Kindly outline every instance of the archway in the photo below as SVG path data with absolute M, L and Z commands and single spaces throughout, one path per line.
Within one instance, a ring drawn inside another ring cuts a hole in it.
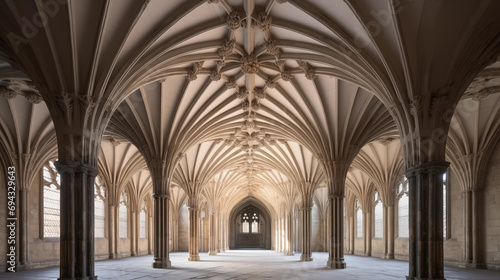
M 252 248 L 271 249 L 271 222 L 269 213 L 266 207 L 260 202 L 251 198 L 250 200 L 243 201 L 232 210 L 230 217 L 230 226 L 229 245 L 230 249 L 247 248 Z

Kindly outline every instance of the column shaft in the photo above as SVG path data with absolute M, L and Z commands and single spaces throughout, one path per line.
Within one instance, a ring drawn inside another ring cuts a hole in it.
M 295 255 L 294 254 L 292 247 L 292 215 L 288 213 L 287 218 L 286 224 L 287 228 L 286 232 L 287 238 L 287 246 L 286 255 L 291 256 Z
M 329 259 L 327 263 L 327 268 L 338 269 L 344 269 L 346 266 L 344 259 L 344 255 L 343 250 L 344 247 L 343 242 L 344 242 L 343 237 L 344 232 L 343 227 L 344 198 L 344 195 L 329 195 L 330 203 L 331 207 L 329 207 L 331 224 L 330 225 L 330 241 L 331 239 L 329 254 Z
M 395 233 L 395 229 L 394 222 L 395 216 L 394 207 L 395 206 L 391 205 L 387 207 L 387 253 L 386 258 L 389 259 L 394 259 L 394 251 Z
M 169 198 L 168 194 L 153 194 L 154 200 L 154 232 L 155 236 L 154 241 L 154 263 L 152 264 L 153 268 L 171 268 L 171 263 L 169 257 Z
M 434 279 L 444 279 L 443 231 L 443 180 L 442 175 L 450 164 L 446 162 L 428 162 L 419 166 L 410 169 L 405 172 L 409 183 L 409 217 L 410 227 L 409 250 L 409 273 L 408 280 Z
M 200 260 L 198 250 L 199 249 L 198 236 L 199 231 L 198 230 L 198 223 L 199 209 L 197 208 L 190 207 L 189 210 L 190 229 L 189 242 L 189 256 L 188 261 L 198 261 Z
M 18 264 L 16 268 L 18 271 L 28 269 L 30 268 L 29 259 L 29 240 L 28 236 L 29 232 L 28 209 L 29 209 L 28 202 L 28 198 L 29 190 L 23 188 L 19 188 L 19 203 L 17 208 L 19 219 L 19 253 Z
M 60 279 L 97 279 L 94 269 L 94 180 L 98 172 L 96 168 L 81 162 L 69 161 L 58 161 L 54 163 L 61 176 L 60 223 L 61 227 L 60 238 Z
M 312 261 L 311 254 L 311 207 L 303 207 L 301 208 L 302 214 L 302 249 L 300 261 Z

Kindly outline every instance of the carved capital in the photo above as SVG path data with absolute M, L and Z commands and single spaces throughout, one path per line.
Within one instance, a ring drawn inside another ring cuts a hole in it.
M 234 10 L 228 15 L 227 20 L 227 25 L 229 29 L 234 30 L 238 29 L 240 27 L 241 23 L 241 17 L 238 11 Z
M 233 52 L 235 45 L 235 40 L 230 40 L 226 38 L 223 43 L 220 49 L 218 49 L 218 54 L 223 58 L 227 57 L 228 56 Z
M 264 12 L 259 13 L 255 21 L 255 25 L 259 28 L 264 32 L 268 31 L 270 29 L 272 20 L 271 16 L 267 14 L 267 13 L 263 11 Z
M 88 164 L 82 162 L 69 160 L 64 160 L 66 161 L 58 161 L 54 162 L 54 164 L 58 172 L 62 174 L 66 174 L 83 173 L 94 177 L 98 175 L 99 173 L 98 169 Z
M 427 162 L 423 164 L 410 168 L 406 170 L 405 175 L 407 178 L 411 178 L 422 174 L 441 174 L 445 172 L 448 168 L 449 166 L 449 162 L 444 162 L 438 161 L 440 162 Z
M 248 89 L 247 91 L 246 87 L 241 87 L 241 89 L 240 87 L 236 93 L 236 97 L 239 99 L 243 99 L 247 97 L 248 95 Z
M 259 99 L 264 99 L 266 97 L 266 93 L 263 88 L 254 88 L 253 94 Z
M 292 79 L 292 75 L 291 75 L 290 71 L 286 70 L 284 72 L 283 70 L 280 74 L 280 77 L 285 81 L 290 81 Z

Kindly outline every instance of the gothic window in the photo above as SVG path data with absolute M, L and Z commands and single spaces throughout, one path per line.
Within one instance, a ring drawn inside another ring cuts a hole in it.
M 357 238 L 362 238 L 363 236 L 363 215 L 360 202 L 356 200 L 356 211 L 357 215 L 356 219 L 357 225 Z
M 119 237 L 122 238 L 127 238 L 128 236 L 128 196 L 126 190 L 124 189 L 121 194 L 120 196 L 119 207 Z
M 377 238 L 382 238 L 383 236 L 383 206 L 379 195 L 378 192 L 375 192 L 374 201 L 374 206 L 375 204 L 374 211 L 374 237 Z
M 246 213 L 244 213 L 242 219 L 243 220 L 242 223 L 242 232 L 245 233 L 249 233 L 250 229 L 249 230 L 249 225 L 250 225 L 248 220 L 249 220 L 248 214 Z
M 255 213 L 253 213 L 252 220 L 252 233 L 259 233 L 259 229 L 258 226 L 259 228 L 258 215 Z
M 449 218 L 448 211 L 449 203 L 448 205 L 449 200 L 448 179 L 448 172 L 443 173 L 443 235 L 444 239 L 448 239 L 450 235 L 449 234 L 449 224 L 448 226 Z
M 140 213 L 139 217 L 140 221 L 140 227 L 139 238 L 141 239 L 145 239 L 146 237 L 146 222 L 147 214 L 146 216 L 147 210 L 146 205 L 146 201 L 143 201 L 142 204 Z
M 105 238 L 105 202 L 106 200 L 105 189 L 100 180 L 98 176 L 95 179 L 95 190 L 94 197 L 95 195 L 94 210 L 94 220 L 95 238 Z
M 60 176 L 56 170 L 53 161 L 49 161 L 43 168 L 43 237 L 60 237 Z
M 409 207 L 408 186 L 408 182 L 405 176 L 403 182 L 398 186 L 397 190 L 397 194 L 396 198 L 398 203 L 398 236 L 400 237 L 409 238 Z

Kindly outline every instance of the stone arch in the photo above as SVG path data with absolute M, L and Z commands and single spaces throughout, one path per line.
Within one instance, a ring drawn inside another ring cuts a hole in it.
M 241 202 L 234 206 L 230 214 L 229 225 L 229 248 L 232 249 L 238 248 L 238 239 L 237 220 L 240 214 L 245 210 L 250 208 L 256 210 L 260 216 L 262 216 L 264 221 L 262 227 L 262 233 L 258 233 L 262 235 L 262 246 L 258 246 L 258 248 L 271 249 L 271 217 L 269 209 L 260 201 L 255 198 L 251 197 L 241 201 Z

